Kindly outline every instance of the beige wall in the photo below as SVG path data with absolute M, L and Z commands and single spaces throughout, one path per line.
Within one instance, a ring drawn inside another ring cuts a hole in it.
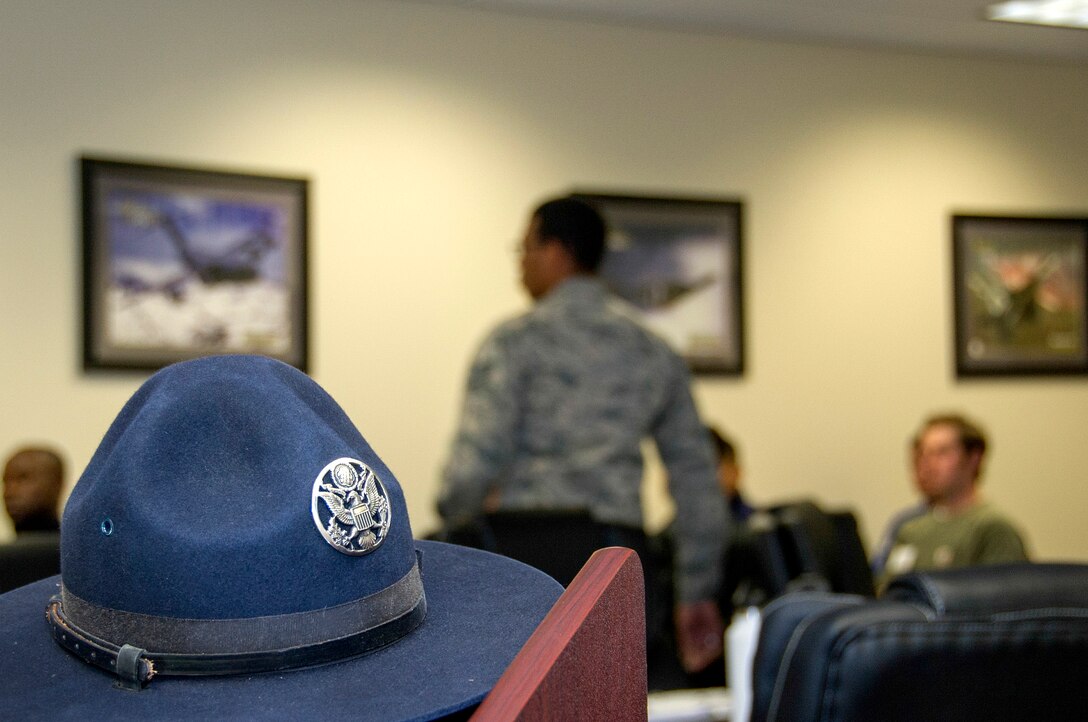
M 696 395 L 706 417 L 739 437 L 752 498 L 762 502 L 802 495 L 857 507 L 870 538 L 911 497 L 904 466 L 906 438 L 921 417 L 933 408 L 963 408 L 988 422 L 995 442 L 986 491 L 1021 520 L 1041 557 L 1086 557 L 1088 386 L 1083 379 L 954 380 L 951 362 L 949 213 L 956 212 L 1088 213 L 1088 68 L 894 54 L 572 24 L 368 0 L 160 1 L 7 0 L 0 9 L 0 342 L 0 448 L 44 438 L 65 446 L 77 471 L 86 463 L 113 416 L 145 376 L 127 373 L 86 375 L 79 370 L 80 274 L 75 160 L 81 152 L 312 177 L 312 374 L 337 398 L 401 479 L 417 533 L 432 529 L 436 480 L 453 427 L 468 358 L 493 322 L 523 308 L 510 249 L 530 205 L 544 195 L 577 187 L 620 191 L 743 196 L 747 204 L 746 253 L 748 372 L 741 380 L 700 379 Z M 670 512 L 658 493 L 649 494 L 650 519 L 659 524 Z

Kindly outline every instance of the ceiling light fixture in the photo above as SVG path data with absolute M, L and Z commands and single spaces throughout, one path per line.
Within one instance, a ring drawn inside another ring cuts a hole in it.
M 1088 29 L 1088 0 L 1013 0 L 994 4 L 987 7 L 986 16 L 989 20 L 1063 27 L 1068 27 Z

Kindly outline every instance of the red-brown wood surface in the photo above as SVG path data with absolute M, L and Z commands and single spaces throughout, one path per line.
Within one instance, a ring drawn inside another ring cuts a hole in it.
M 644 589 L 641 565 L 636 554 L 629 549 L 614 547 L 596 551 L 535 631 L 471 719 L 475 722 L 558 720 L 646 720 L 647 708 Z

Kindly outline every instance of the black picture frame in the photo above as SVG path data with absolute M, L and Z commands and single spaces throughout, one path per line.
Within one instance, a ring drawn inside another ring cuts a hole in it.
M 576 191 L 570 195 L 590 203 L 600 211 L 609 226 L 608 249 L 599 273 L 612 292 L 634 307 L 646 325 L 666 339 L 685 358 L 694 374 L 736 376 L 744 373 L 743 202 L 735 198 L 693 198 Z
M 82 201 L 83 284 L 84 317 L 83 362 L 84 369 L 156 369 L 177 361 L 220 353 L 244 353 L 271 356 L 306 371 L 308 364 L 308 272 L 307 265 L 309 181 L 305 178 L 264 175 L 84 156 L 79 158 Z
M 953 281 L 956 373 L 958 377 L 1084 374 L 1088 372 L 1088 219 L 1081 217 L 1044 217 L 956 214 L 952 216 Z

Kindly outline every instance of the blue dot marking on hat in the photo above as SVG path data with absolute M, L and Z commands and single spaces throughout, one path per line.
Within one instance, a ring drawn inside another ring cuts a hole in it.
M 381 481 L 372 469 L 359 460 L 344 457 L 335 460 L 326 465 L 315 479 L 311 499 L 311 510 L 315 525 L 326 541 L 336 550 L 349 555 L 365 555 L 377 549 L 388 535 L 391 519 L 388 495 Z

